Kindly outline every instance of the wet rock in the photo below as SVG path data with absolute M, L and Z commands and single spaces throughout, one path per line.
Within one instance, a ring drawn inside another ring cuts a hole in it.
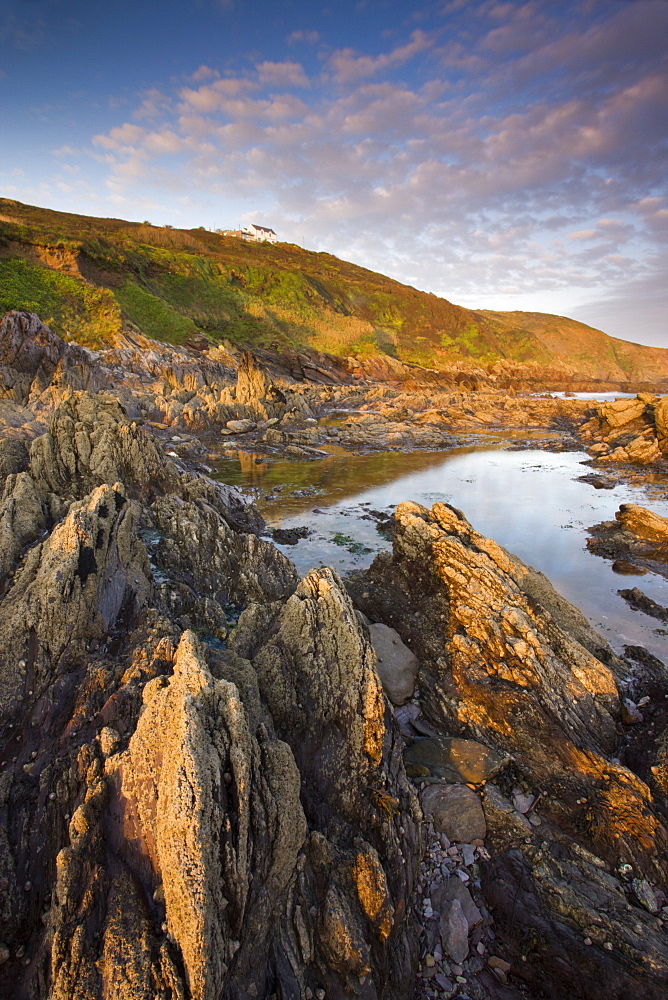
M 372 645 L 376 654 L 376 668 L 385 692 L 392 703 L 396 705 L 403 705 L 413 695 L 419 663 L 416 656 L 403 642 L 395 630 L 381 623 L 369 624 L 369 631 Z
M 630 504 L 622 504 L 615 515 L 615 521 L 603 522 L 588 529 L 591 536 L 586 543 L 589 550 L 605 558 L 614 559 L 618 564 L 621 560 L 642 571 L 647 569 L 668 576 L 668 520 L 638 505 Z
M 493 777 L 509 763 L 510 758 L 476 741 L 450 737 L 441 737 L 437 739 L 421 739 L 405 751 L 404 758 L 409 763 L 426 765 L 433 774 L 454 782 L 480 784 Z
M 292 528 L 272 528 L 271 533 L 273 540 L 279 544 L 295 545 L 302 539 L 308 537 L 310 530 L 307 526 Z
M 648 615 L 655 618 L 660 621 L 668 622 L 668 608 L 660 605 L 641 591 L 639 588 L 634 588 L 626 590 L 619 590 L 618 593 L 632 608 L 639 610 Z
M 430 784 L 421 792 L 421 803 L 424 812 L 432 815 L 435 830 L 446 835 L 451 842 L 469 843 L 474 840 L 484 840 L 486 835 L 486 823 L 479 797 L 473 790 L 464 785 L 450 785 Z

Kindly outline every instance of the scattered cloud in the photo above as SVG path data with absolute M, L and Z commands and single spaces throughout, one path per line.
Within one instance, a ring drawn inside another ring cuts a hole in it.
M 322 36 L 317 30 L 296 30 L 287 36 L 286 41 L 289 45 L 301 44 L 316 45 Z
M 350 48 L 338 50 L 332 54 L 328 61 L 327 67 L 335 82 L 349 84 L 373 76 L 381 72 L 404 65 L 415 56 L 429 49 L 435 43 L 425 31 L 418 29 L 413 32 L 409 42 L 390 51 L 376 56 L 363 55 Z
M 505 308 L 529 307 L 579 315 L 602 327 L 626 293 L 644 289 L 650 302 L 659 301 L 661 251 L 668 223 L 662 124 L 668 73 L 662 38 L 668 23 L 668 3 L 658 0 L 572 2 L 564 6 L 541 0 L 503 3 L 496 0 L 425 1 L 414 17 L 360 35 L 353 46 L 330 45 L 324 30 L 282 28 L 266 53 L 235 52 L 233 61 L 198 65 L 179 81 L 142 91 L 112 118 L 113 127 L 98 128 L 86 150 L 66 145 L 52 151 L 59 163 L 53 183 L 67 186 L 74 179 L 62 171 L 69 156 L 94 162 L 115 212 L 132 205 L 131 216 L 172 212 L 171 222 L 194 225 L 211 210 L 223 226 L 259 212 L 281 236 L 331 251 L 466 305 Z M 355 14 L 371 19 L 372 4 Z M 595 301 L 604 303 L 598 322 Z

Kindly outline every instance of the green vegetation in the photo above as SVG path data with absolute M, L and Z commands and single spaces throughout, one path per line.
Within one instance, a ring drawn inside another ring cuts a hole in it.
M 0 311 L 18 309 L 35 312 L 60 335 L 67 339 L 72 338 L 86 346 L 94 347 L 110 342 L 121 329 L 121 312 L 112 293 L 107 289 L 93 286 L 79 279 L 20 257 L 0 260 Z
M 153 295 L 133 281 L 128 280 L 114 293 L 122 311 L 146 336 L 179 345 L 198 333 L 197 328 L 192 320 L 180 314 L 161 298 Z
M 372 357 L 382 354 L 431 368 L 468 362 L 487 367 L 500 360 L 568 366 L 598 377 L 637 377 L 648 363 L 658 374 L 667 368 L 664 352 L 615 340 L 576 321 L 543 314 L 466 309 L 325 253 L 312 253 L 290 244 L 255 244 L 201 230 L 184 231 L 115 219 L 98 219 L 41 209 L 0 198 L 0 307 L 34 310 L 59 333 L 94 347 L 114 342 L 123 329 L 136 328 L 149 337 L 178 344 L 203 335 L 213 343 L 226 339 L 241 345 L 310 347 L 340 356 Z

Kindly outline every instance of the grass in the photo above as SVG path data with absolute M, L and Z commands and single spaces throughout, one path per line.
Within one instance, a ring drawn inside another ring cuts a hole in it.
M 107 289 L 93 286 L 80 279 L 48 268 L 21 257 L 0 260 L 0 312 L 16 309 L 34 312 L 59 335 L 93 348 L 112 341 L 122 328 L 121 310 L 112 293 Z

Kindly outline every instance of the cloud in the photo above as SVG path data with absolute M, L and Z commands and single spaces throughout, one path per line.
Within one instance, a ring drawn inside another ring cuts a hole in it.
M 330 56 L 327 66 L 332 76 L 337 82 L 348 84 L 373 76 L 385 70 L 403 65 L 416 55 L 425 51 L 433 45 L 433 41 L 426 32 L 418 29 L 413 32 L 409 42 L 390 51 L 374 57 L 366 55 L 360 55 L 350 48 L 338 50 Z
M 287 36 L 286 41 L 288 45 L 293 45 L 301 43 L 311 45 L 315 45 L 322 37 L 320 33 L 316 30 L 296 30 Z
M 284 62 L 278 62 L 264 61 L 257 66 L 257 71 L 259 82 L 264 85 L 273 86 L 310 87 L 310 82 L 301 65 L 297 63 L 288 61 Z
M 448 42 L 438 47 L 439 30 L 415 30 L 403 42 L 372 53 L 340 47 L 324 59 L 323 70 L 309 75 L 300 61 L 256 59 L 246 70 L 222 75 L 200 66 L 182 87 L 142 93 L 131 119 L 93 138 L 92 152 L 105 165 L 115 198 L 144 198 L 162 188 L 201 205 L 213 203 L 234 206 L 229 224 L 257 206 L 281 236 L 334 252 L 465 304 L 520 308 L 525 301 L 564 314 L 575 304 L 624 293 L 648 278 L 668 223 L 661 142 L 662 100 L 668 84 L 656 40 L 639 16 L 660 15 L 659 4 L 640 0 L 629 9 L 592 0 L 594 13 L 587 22 L 581 4 L 572 6 L 572 16 L 559 19 L 548 0 L 521 4 L 479 3 L 471 20 L 470 5 L 448 4 L 447 16 L 453 20 Z M 290 44 L 320 41 L 296 31 Z M 625 32 L 629 50 L 620 49 Z

